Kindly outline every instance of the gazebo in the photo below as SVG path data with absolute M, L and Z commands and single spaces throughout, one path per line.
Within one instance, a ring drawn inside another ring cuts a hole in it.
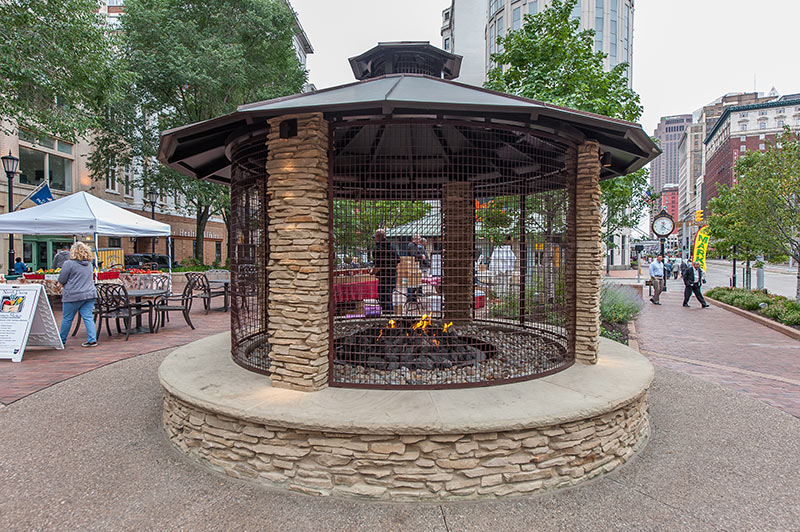
M 220 355 L 223 339 L 209 339 L 171 354 L 160 370 L 165 392 L 165 428 L 174 445 L 220 471 L 308 492 L 392 498 L 434 498 L 500 496 L 571 484 L 611 469 L 632 455 L 648 435 L 646 392 L 653 370 L 637 353 L 599 340 L 599 309 L 602 252 L 600 181 L 640 169 L 660 151 L 636 124 L 456 83 L 461 58 L 420 42 L 383 43 L 350 61 L 357 83 L 243 106 L 228 116 L 163 132 L 159 160 L 188 176 L 229 184 L 232 198 L 232 303 L 230 351 L 237 368 Z M 475 231 L 522 242 L 518 264 L 509 265 L 508 287 L 480 307 L 475 296 Z M 435 224 L 441 237 L 441 276 L 426 278 L 425 264 L 410 257 L 394 257 L 381 242 L 385 230 Z M 373 255 L 374 270 L 354 273 L 340 266 L 337 256 L 366 250 Z M 428 390 L 431 405 L 423 406 L 413 390 Z M 356 293 L 354 302 L 337 300 L 343 292 Z M 557 386 L 580 392 L 565 399 Z M 607 364 L 597 363 L 605 345 Z

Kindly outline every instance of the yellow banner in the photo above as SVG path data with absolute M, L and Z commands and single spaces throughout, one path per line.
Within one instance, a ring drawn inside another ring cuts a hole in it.
M 706 272 L 706 253 L 710 238 L 708 226 L 706 225 L 698 230 L 695 238 L 693 262 L 699 262 L 702 270 Z

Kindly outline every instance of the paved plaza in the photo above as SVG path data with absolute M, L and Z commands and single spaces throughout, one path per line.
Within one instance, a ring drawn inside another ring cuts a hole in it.
M 651 438 L 639 456 L 618 470 L 581 486 L 538 496 L 498 501 L 404 504 L 312 497 L 270 489 L 208 472 L 173 450 L 161 428 L 161 391 L 157 377 L 158 365 L 173 347 L 229 328 L 228 313 L 193 311 L 197 331 L 191 331 L 177 315 L 160 334 L 135 336 L 128 341 L 103 334 L 100 348 L 82 349 L 73 341 L 66 351 L 30 350 L 21 364 L 0 364 L 0 389 L 5 405 L 0 411 L 0 530 L 334 530 L 595 530 L 792 530 L 800 527 L 796 488 L 800 475 L 800 375 L 797 362 L 800 343 L 717 307 L 683 309 L 678 289 L 662 295 L 663 306 L 647 305 L 636 324 L 639 347 L 656 365 L 656 377 L 650 392 Z

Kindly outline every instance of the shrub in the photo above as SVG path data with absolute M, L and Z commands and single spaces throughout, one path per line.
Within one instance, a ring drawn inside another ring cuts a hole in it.
M 800 305 L 782 296 L 768 294 L 766 291 L 748 290 L 740 288 L 717 287 L 706 292 L 706 296 L 721 302 L 744 309 L 752 311 L 757 311 L 764 316 L 790 326 L 800 325 Z M 766 304 L 766 308 L 762 308 L 762 304 Z
M 601 326 L 600 336 L 607 338 L 620 343 L 624 343 L 623 340 L 623 336 L 620 332 L 614 331 L 610 331 Z
M 603 321 L 611 323 L 626 323 L 634 319 L 641 312 L 643 305 L 643 300 L 633 288 L 627 286 L 604 284 L 601 290 L 601 302 L 600 306 L 601 318 Z

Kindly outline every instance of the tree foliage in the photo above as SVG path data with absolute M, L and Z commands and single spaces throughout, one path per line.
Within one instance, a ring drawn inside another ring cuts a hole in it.
M 423 201 L 395 201 L 369 200 L 361 201 L 342 199 L 335 199 L 333 203 L 334 226 L 334 241 L 338 247 L 337 252 L 350 252 L 369 248 L 373 240 L 375 231 L 379 229 L 392 229 L 421 219 L 431 211 L 431 205 Z
M 492 61 L 496 66 L 488 72 L 487 88 L 624 120 L 637 121 L 642 113 L 639 95 L 629 87 L 625 74 L 628 68 L 628 63 L 619 63 L 608 71 L 603 70 L 606 54 L 594 51 L 594 30 L 580 30 L 578 20 L 571 16 L 576 0 L 554 0 L 551 6 L 535 15 L 526 15 L 523 27 L 498 39 L 498 53 L 492 55 Z M 643 169 L 628 175 L 603 181 L 601 185 L 604 208 L 604 240 L 608 241 L 616 231 L 637 226 L 645 207 L 649 178 L 648 170 Z
M 117 98 L 128 78 L 113 51 L 115 36 L 98 11 L 97 0 L 6 0 L 0 4 L 0 118 L 32 131 L 72 140 L 93 128 L 98 122 L 108 105 Z M 8 125 L 0 124 L 0 130 L 10 134 Z
M 709 202 L 709 226 L 717 248 L 736 245 L 754 253 L 791 256 L 800 264 L 800 138 L 787 127 L 775 143 L 769 145 L 764 152 L 752 151 L 738 159 L 735 166 L 736 183 L 732 188 L 723 187 L 718 195 Z M 796 298 L 800 303 L 800 269 L 799 265 Z
M 160 131 L 209 119 L 235 111 L 238 105 L 300 92 L 307 75 L 298 62 L 292 41 L 296 28 L 294 16 L 287 4 L 280 0 L 126 0 L 126 12 L 121 18 L 121 52 L 135 78 L 129 87 L 127 100 L 111 109 L 107 120 L 96 136 L 94 152 L 90 167 L 95 178 L 102 179 L 106 172 L 127 161 L 143 160 L 138 184 L 146 190 L 153 188 L 181 198 L 183 210 L 194 216 L 197 224 L 195 258 L 203 260 L 203 235 L 206 223 L 213 216 L 224 214 L 229 204 L 229 193 L 224 187 L 185 176 L 161 165 L 150 163 L 157 151 Z

